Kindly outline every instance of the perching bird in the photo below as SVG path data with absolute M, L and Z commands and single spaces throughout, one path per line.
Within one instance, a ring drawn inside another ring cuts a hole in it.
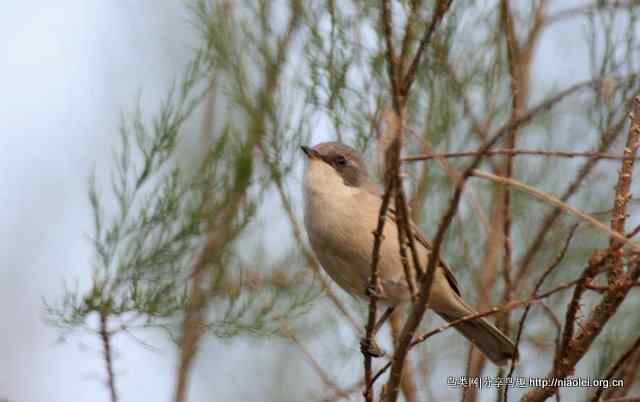
M 369 176 L 364 162 L 354 149 L 338 142 L 325 142 L 312 147 L 301 146 L 308 159 L 304 176 L 305 224 L 311 246 L 323 268 L 336 283 L 352 295 L 365 298 L 370 279 L 373 244 L 372 233 L 377 225 L 382 199 L 375 184 Z M 399 252 L 397 229 L 395 219 L 387 219 L 384 231 L 384 240 L 380 247 L 378 268 L 380 281 L 379 295 L 382 302 L 392 306 L 411 300 Z M 449 268 L 440 260 L 434 275 L 428 306 L 449 323 L 477 312 L 461 298 L 458 283 Z M 484 318 L 465 322 L 455 327 L 497 365 L 504 365 L 509 359 L 517 358 L 517 351 L 511 340 Z M 412 224 L 422 268 L 426 267 L 431 249 L 430 244 L 416 226 Z

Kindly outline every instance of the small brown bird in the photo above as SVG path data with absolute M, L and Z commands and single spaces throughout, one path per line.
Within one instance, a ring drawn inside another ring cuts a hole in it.
M 368 174 L 365 164 L 354 149 L 338 142 L 325 142 L 310 148 L 303 145 L 302 149 L 308 158 L 304 176 L 305 224 L 311 245 L 323 268 L 338 285 L 354 296 L 365 297 L 371 271 L 372 233 L 376 227 L 382 200 L 375 184 Z M 379 257 L 379 272 L 381 287 L 381 300 L 391 306 L 410 301 L 410 293 L 407 286 L 400 257 L 396 221 L 390 218 L 385 226 Z M 435 272 L 430 298 L 429 307 L 449 323 L 477 312 L 461 298 L 458 282 L 449 269 L 441 260 Z M 474 344 L 495 364 L 502 365 L 517 357 L 517 351 L 511 340 L 484 318 L 463 322 L 455 328 Z M 426 267 L 431 250 L 430 244 L 416 226 L 412 224 L 422 267 Z

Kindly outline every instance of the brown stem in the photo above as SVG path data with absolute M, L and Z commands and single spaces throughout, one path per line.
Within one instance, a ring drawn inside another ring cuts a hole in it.
M 380 285 L 378 275 L 378 264 L 380 249 L 384 237 L 383 233 L 386 220 L 386 216 L 394 185 L 392 177 L 386 187 L 379 214 L 378 223 L 376 229 L 373 233 L 374 237 L 374 242 L 372 254 L 371 275 L 369 285 L 367 292 L 369 299 L 369 313 L 366 327 L 364 344 L 362 348 L 362 352 L 364 357 L 364 380 L 365 386 L 364 397 L 367 402 L 374 401 L 373 386 L 375 380 L 372 376 L 372 356 L 369 350 L 374 341 L 374 330 L 376 326 L 377 318 L 377 302 Z
M 635 341 L 620 357 L 610 368 L 604 378 L 608 380 L 612 379 L 613 377 L 631 356 L 640 349 L 640 336 Z M 593 402 L 598 402 L 604 391 L 604 389 L 601 385 L 597 390 L 591 400 Z
M 282 322 L 281 330 L 285 336 L 289 338 L 300 350 L 308 362 L 326 386 L 331 389 L 336 397 L 342 398 L 350 396 L 348 392 L 337 385 L 331 378 L 329 374 L 322 367 L 297 337 L 291 329 L 286 321 Z
M 576 223 L 571 229 L 560 252 L 556 258 L 545 270 L 536 283 L 530 297 L 532 298 L 537 297 L 539 290 L 548 276 L 562 261 L 564 258 L 578 226 Z M 526 319 L 531 308 L 531 305 L 527 305 L 517 328 L 515 342 L 516 348 L 519 349 L 519 346 L 522 336 Z M 515 361 L 512 361 L 510 367 L 507 377 L 512 377 L 515 367 Z M 503 390 L 503 400 L 507 402 L 508 388 L 508 383 Z M 557 326 L 561 327 L 559 322 L 556 318 L 553 322 L 557 322 Z M 559 340 L 557 346 L 559 348 Z
M 401 95 L 405 102 L 412 85 L 415 80 L 418 65 L 421 63 L 423 54 L 430 42 L 431 38 L 437 27 L 450 7 L 452 0 L 439 0 L 436 6 L 436 9 L 429 25 L 426 29 L 423 36 L 420 41 L 418 48 L 403 80 L 403 84 L 401 90 Z
M 398 62 L 394 48 L 393 37 L 393 27 L 390 0 L 382 0 L 381 8 L 382 14 L 381 18 L 386 47 L 386 56 L 389 80 L 390 78 L 393 109 L 398 117 L 401 113 L 401 105 L 402 103 L 399 95 L 400 79 L 398 72 Z
M 113 367 L 113 359 L 111 343 L 111 334 L 108 329 L 108 314 L 106 306 L 102 306 L 99 313 L 100 322 L 99 333 L 102 343 L 103 351 L 103 355 L 107 372 L 107 383 L 110 394 L 110 398 L 111 402 L 118 402 L 118 397 L 115 382 L 115 377 Z
M 412 231 L 408 222 L 408 217 L 406 201 L 401 183 L 398 176 L 394 180 L 396 184 L 395 191 L 395 203 L 397 207 L 397 231 L 400 257 L 404 272 L 405 279 L 410 293 L 411 298 L 414 302 L 416 297 L 415 280 L 416 274 L 420 273 L 419 260 Z M 407 242 L 411 245 L 411 249 L 415 271 L 416 272 L 412 272 L 408 259 L 406 251 L 406 246 Z M 405 241 L 405 236 L 407 237 L 408 241 Z
M 408 365 L 405 370 L 401 383 L 401 389 L 406 401 L 409 402 L 417 402 L 418 398 L 415 380 L 415 373 L 414 368 L 410 365 Z M 400 311 L 398 311 L 390 316 L 390 320 L 392 336 L 395 344 L 400 334 L 402 327 L 402 323 Z
M 559 347 L 556 351 L 556 355 L 554 359 L 554 371 L 559 372 L 562 362 L 569 350 L 569 344 L 573 337 L 574 331 L 580 300 L 586 288 L 585 284 L 591 281 L 605 261 L 606 257 L 596 253 L 589 261 L 588 267 L 584 271 L 575 289 L 567 310 L 565 318 L 565 325 Z
M 608 160 L 639 160 L 639 157 L 631 157 L 615 155 L 596 151 L 590 152 L 556 151 L 521 149 L 492 149 L 484 152 L 484 155 L 489 156 L 509 155 L 510 156 L 535 156 L 566 157 L 570 158 L 579 157 L 585 157 Z M 456 152 L 437 154 L 428 154 L 403 157 L 402 162 L 424 161 L 440 158 L 453 158 L 477 156 L 479 151 L 465 151 L 461 152 Z
M 507 178 L 476 170 L 473 170 L 470 174 L 473 176 L 488 179 L 492 181 L 507 184 L 512 187 L 524 191 L 549 204 L 555 206 L 560 209 L 569 212 L 580 219 L 588 223 L 597 229 L 607 234 L 618 241 L 627 246 L 636 252 L 640 252 L 640 244 L 630 240 L 620 233 L 614 231 L 596 219 L 589 215 L 563 202 L 557 198 L 534 188 L 512 178 Z
M 617 232 L 624 233 L 627 214 L 626 209 L 628 201 L 631 197 L 630 190 L 634 165 L 634 158 L 640 145 L 640 96 L 633 98 L 630 115 L 631 123 L 627 139 L 624 150 L 624 156 L 628 158 L 622 161 L 622 166 L 619 173 L 618 181 L 616 188 L 611 226 L 612 230 Z M 612 259 L 608 279 L 610 285 L 615 285 L 615 282 L 623 280 L 622 253 L 623 244 L 611 237 L 610 244 L 610 249 L 612 253 Z

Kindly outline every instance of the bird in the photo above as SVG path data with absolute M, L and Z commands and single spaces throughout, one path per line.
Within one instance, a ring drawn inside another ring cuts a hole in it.
M 363 159 L 356 150 L 341 142 L 323 142 L 312 147 L 300 146 L 306 157 L 303 184 L 304 208 L 304 223 L 310 244 L 321 266 L 331 279 L 352 296 L 366 300 L 371 273 L 371 264 L 373 249 L 373 232 L 377 226 L 382 199 L 378 187 L 369 174 Z M 399 252 L 398 229 L 394 212 L 391 208 L 384 230 L 382 242 L 379 251 L 378 269 L 380 286 L 376 293 L 382 303 L 390 307 L 406 304 L 411 298 Z M 478 312 L 463 300 L 458 282 L 447 265 L 440 258 L 434 274 L 428 307 L 449 323 Z M 496 365 L 503 366 L 518 356 L 516 346 L 506 335 L 483 317 L 459 323 L 454 327 Z M 421 267 L 426 267 L 432 248 L 430 243 L 414 222 L 410 222 L 416 245 Z

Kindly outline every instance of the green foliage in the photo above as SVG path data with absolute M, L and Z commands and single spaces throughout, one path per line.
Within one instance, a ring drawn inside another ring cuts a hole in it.
M 67 289 L 61 301 L 45 303 L 49 323 L 68 329 L 90 327 L 89 315 L 102 312 L 125 329 L 140 326 L 166 328 L 175 337 L 172 329 L 186 306 L 194 260 L 209 236 L 218 237 L 217 247 L 206 256 L 209 307 L 206 312 L 206 327 L 214 336 L 226 338 L 244 334 L 272 334 L 277 332 L 282 319 L 292 320 L 308 309 L 317 292 L 307 275 L 282 271 L 278 262 L 257 258 L 252 266 L 244 266 L 237 254 L 252 254 L 238 239 L 245 236 L 256 216 L 258 203 L 273 182 L 256 179 L 256 165 L 253 155 L 255 146 L 263 141 L 275 113 L 274 92 L 284 63 L 264 38 L 246 26 L 240 31 L 223 19 L 219 9 L 198 1 L 193 10 L 207 45 L 194 52 L 194 58 L 178 81 L 173 85 L 154 118 L 147 124 L 139 108 L 130 119 L 123 117 L 120 133 L 120 142 L 113 159 L 114 165 L 109 192 L 100 191 L 101 177 L 94 172 L 89 178 L 89 199 L 93 214 L 93 233 L 90 239 L 95 249 L 95 257 L 91 266 L 92 282 L 89 289 Z M 227 109 L 236 112 L 210 133 L 206 133 L 204 151 L 188 164 L 181 163 L 180 150 L 185 138 L 194 134 L 188 122 L 198 115 L 196 111 L 214 90 L 226 94 Z M 249 39 L 256 42 L 266 62 L 274 66 L 264 73 L 263 86 L 250 84 L 243 60 L 247 54 L 234 45 Z M 219 76 L 227 77 L 226 81 L 217 84 Z

